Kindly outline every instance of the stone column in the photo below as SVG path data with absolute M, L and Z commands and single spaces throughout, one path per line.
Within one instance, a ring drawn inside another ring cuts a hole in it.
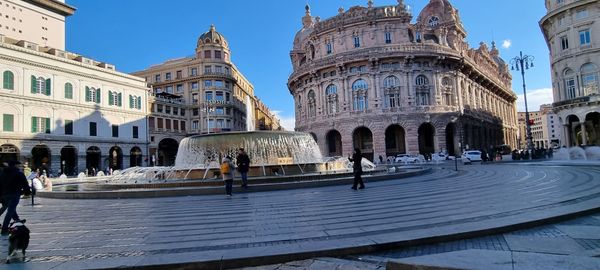
M 577 139 L 576 128 L 577 126 L 574 121 L 571 125 L 570 135 L 571 141 L 571 146 L 577 146 Z
M 568 125 L 567 124 L 563 124 L 561 143 L 561 145 L 569 147 L 571 144 L 570 140 L 569 131 L 570 130 Z
M 580 122 L 581 127 L 582 139 L 582 143 L 583 145 L 587 145 L 587 140 L 586 123 L 584 122 Z

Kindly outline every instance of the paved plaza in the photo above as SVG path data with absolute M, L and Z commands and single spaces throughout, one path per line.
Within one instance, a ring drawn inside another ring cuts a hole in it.
M 505 264 L 502 258 L 513 255 L 513 260 L 529 255 L 530 243 L 527 236 L 510 231 L 540 226 L 571 217 L 584 216 L 589 219 L 576 224 L 556 225 L 557 231 L 550 229 L 547 245 L 547 253 L 558 255 L 588 254 L 590 260 L 596 260 L 593 253 L 600 243 L 590 235 L 600 230 L 600 223 L 594 213 L 600 206 L 600 169 L 597 165 L 563 166 L 559 164 L 530 163 L 525 165 L 505 164 L 462 166 L 457 173 L 451 167 L 436 166 L 432 173 L 410 178 L 367 183 L 367 190 L 353 191 L 346 185 L 265 192 L 236 193 L 231 199 L 223 195 L 212 195 L 142 199 L 70 200 L 39 198 L 35 206 L 23 200 L 18 212 L 25 218 L 32 232 L 27 262 L 23 264 L 0 265 L 4 269 L 70 269 L 128 267 L 207 269 L 224 269 L 273 264 L 289 261 L 296 263 L 313 265 L 313 269 L 328 269 L 332 265 L 346 265 L 342 269 L 381 269 L 390 258 L 419 264 L 428 261 L 442 261 L 447 252 L 458 252 L 451 257 L 462 258 L 478 246 L 489 246 L 475 258 L 495 258 Z M 5 252 L 7 248 L 5 239 L 0 243 L 0 252 Z M 467 267 L 458 263 L 456 267 Z

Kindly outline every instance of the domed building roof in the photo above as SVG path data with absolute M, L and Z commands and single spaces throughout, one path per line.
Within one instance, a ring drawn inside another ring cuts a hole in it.
M 460 23 L 460 19 L 458 18 L 457 11 L 450 3 L 448 0 L 430 0 L 430 2 L 425 6 L 421 12 L 418 17 L 417 22 L 418 23 L 430 26 L 435 26 L 438 24 L 449 22 L 453 22 Z
M 203 45 L 219 45 L 224 47 L 228 47 L 228 43 L 224 37 L 223 35 L 216 31 L 215 25 L 211 25 L 209 31 L 206 32 L 201 35 L 198 39 L 198 44 L 197 42 L 198 47 L 202 46 Z

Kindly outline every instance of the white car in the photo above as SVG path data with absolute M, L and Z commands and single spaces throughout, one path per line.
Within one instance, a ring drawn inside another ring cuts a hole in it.
M 481 156 L 481 151 L 477 150 L 470 150 L 465 152 L 464 152 L 461 157 L 461 161 L 462 160 L 464 164 L 471 164 L 471 162 L 480 162 L 482 161 Z
M 395 162 L 398 163 L 416 163 L 419 159 L 419 157 L 417 156 L 406 154 L 398 154 L 395 159 Z

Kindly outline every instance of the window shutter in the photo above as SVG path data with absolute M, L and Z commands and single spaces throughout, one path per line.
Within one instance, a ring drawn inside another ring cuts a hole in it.
M 137 109 L 141 109 L 141 97 L 137 97 Z
M 66 83 L 65 86 L 65 96 L 63 96 L 67 99 L 72 99 L 73 97 L 73 88 L 71 84 L 70 83 Z
M 122 105 L 122 93 L 119 93 L 118 95 L 118 99 L 117 106 L 121 107 Z
M 114 98 L 112 92 L 113 91 L 108 91 L 109 102 L 108 100 L 109 105 L 114 105 L 115 103 Z
M 133 96 L 131 95 L 129 95 L 129 108 L 134 108 L 134 103 Z
M 87 102 L 91 101 L 91 96 L 89 87 L 86 86 L 85 89 L 85 101 Z
M 37 86 L 37 80 L 35 76 L 33 74 L 31 77 L 31 93 L 35 94 L 36 93 L 38 92 L 36 90 Z
M 51 134 L 49 133 L 51 133 L 50 130 L 50 118 L 45 118 L 45 133 Z
M 32 117 L 32 121 L 31 130 L 32 133 L 36 133 L 38 132 L 37 128 L 38 126 L 38 118 L 36 117 Z
M 10 114 L 4 114 L 3 117 L 3 131 L 10 132 L 14 131 L 14 115 Z
M 14 90 L 14 74 L 10 71 L 5 71 L 3 75 L 4 79 L 3 88 L 5 89 Z
M 46 86 L 45 93 L 48 96 L 52 95 L 51 94 L 51 79 L 47 79 L 46 81 L 45 88 Z
M 100 104 L 101 102 L 101 90 L 99 87 L 96 91 L 96 103 Z

